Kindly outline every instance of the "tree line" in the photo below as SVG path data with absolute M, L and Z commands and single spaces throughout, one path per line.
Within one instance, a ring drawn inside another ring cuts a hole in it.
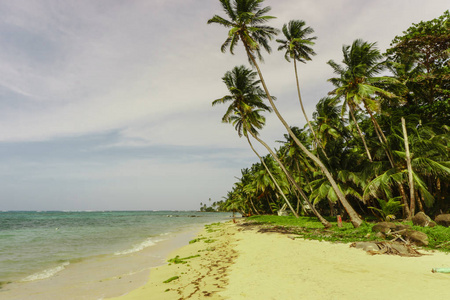
M 374 216 L 381 219 L 410 218 L 419 210 L 431 215 L 450 211 L 450 163 L 449 158 L 450 124 L 450 32 L 449 11 L 435 19 L 414 24 L 400 35 L 395 37 L 386 53 L 381 53 L 376 44 L 359 39 L 342 47 L 342 62 L 327 61 L 335 76 L 329 79 L 335 88 L 317 102 L 316 109 L 309 120 L 304 108 L 298 76 L 298 63 L 310 62 L 314 55 L 314 30 L 302 20 L 291 20 L 279 30 L 266 24 L 272 19 L 269 6 L 263 7 L 263 0 L 219 0 L 226 17 L 214 15 L 207 24 L 220 24 L 229 30 L 220 51 L 234 53 L 236 46 L 241 46 L 247 55 L 250 66 L 235 66 L 221 78 L 228 90 L 228 94 L 212 102 L 213 106 L 221 104 L 228 105 L 221 122 L 232 124 L 240 137 L 244 137 L 259 161 L 241 171 L 241 177 L 223 199 L 215 204 L 217 210 L 239 212 L 244 215 L 261 214 L 273 214 L 288 208 L 294 216 L 314 214 L 326 228 L 331 226 L 326 217 L 344 214 L 356 228 L 362 224 L 362 216 Z M 271 94 L 259 66 L 263 50 L 271 54 L 271 40 L 277 41 L 278 49 L 294 69 L 298 99 L 306 124 L 304 128 L 290 126 L 277 109 L 275 96 Z M 273 149 L 258 135 L 265 125 L 265 114 L 274 112 L 287 131 L 278 149 Z M 269 154 L 263 155 L 255 150 L 253 143 L 262 144 Z M 283 38 L 275 39 L 276 34 Z

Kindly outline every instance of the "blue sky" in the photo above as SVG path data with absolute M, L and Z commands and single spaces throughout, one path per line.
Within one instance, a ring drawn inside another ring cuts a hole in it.
M 217 0 L 104 0 L 90 1 L 16 0 L 0 2 L 0 168 L 0 210 L 45 210 L 198 209 L 200 202 L 220 200 L 232 186 L 241 169 L 256 161 L 245 140 L 239 138 L 231 126 L 220 122 L 225 107 L 211 107 L 211 101 L 228 93 L 220 79 L 224 73 L 237 65 L 248 64 L 241 48 L 233 55 L 220 53 L 220 46 L 226 37 L 227 30 L 217 25 L 207 25 L 206 21 L 215 14 L 224 15 Z M 389 0 L 313 0 L 267 0 L 264 5 L 272 7 L 271 15 L 278 17 L 269 24 L 279 28 L 292 19 L 302 19 L 315 30 L 317 55 L 312 62 L 300 66 L 300 78 L 307 111 L 311 115 L 318 100 L 326 95 L 331 88 L 326 80 L 334 75 L 326 62 L 330 59 L 341 61 L 341 47 L 357 38 L 377 43 L 381 50 L 386 49 L 392 39 L 414 23 L 438 17 L 448 8 L 448 1 Z M 274 41 L 272 55 L 266 55 L 262 68 L 271 93 L 277 96 L 279 109 L 291 125 L 304 126 L 296 94 L 292 65 L 286 62 Z M 267 116 L 267 127 L 260 134 L 274 147 L 285 131 L 274 116 Z

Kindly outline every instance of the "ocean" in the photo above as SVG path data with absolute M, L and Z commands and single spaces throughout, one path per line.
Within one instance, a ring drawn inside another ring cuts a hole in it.
M 0 212 L 0 289 L 9 283 L 24 283 L 44 280 L 55 276 L 70 266 L 84 261 L 95 260 L 131 255 L 151 248 L 179 233 L 199 228 L 205 224 L 226 220 L 230 218 L 230 213 L 210 213 L 187 211 L 94 211 L 90 212 L 32 211 L 24 212 Z

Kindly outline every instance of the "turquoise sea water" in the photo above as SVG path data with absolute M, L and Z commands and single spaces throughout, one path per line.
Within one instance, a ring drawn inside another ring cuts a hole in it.
M 48 278 L 63 270 L 69 264 L 102 255 L 124 255 L 140 251 L 161 241 L 170 234 L 187 230 L 199 225 L 229 219 L 229 213 L 212 213 L 169 211 L 108 211 L 106 212 L 0 212 L 0 283 L 33 281 Z

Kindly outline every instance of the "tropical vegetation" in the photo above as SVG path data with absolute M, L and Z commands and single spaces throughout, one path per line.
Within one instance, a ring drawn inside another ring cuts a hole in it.
M 399 36 L 394 37 L 389 49 L 382 54 L 375 43 L 357 39 L 350 45 L 343 45 L 341 62 L 329 61 L 331 83 L 335 87 L 318 100 L 311 120 L 306 114 L 301 96 L 297 62 L 307 63 L 315 55 L 313 29 L 302 20 L 290 20 L 279 30 L 266 24 L 275 17 L 267 15 L 272 8 L 263 6 L 263 0 L 219 0 L 226 17 L 214 15 L 207 24 L 220 24 L 229 30 L 220 51 L 234 54 L 238 45 L 242 45 L 250 65 L 235 66 L 221 78 L 230 93 L 213 101 L 213 106 L 228 104 L 221 122 L 232 124 L 240 137 L 244 137 L 259 160 L 241 169 L 241 176 L 224 198 L 214 204 L 215 210 L 239 212 L 245 216 L 283 213 L 287 207 L 292 215 L 316 216 L 325 227 L 330 227 L 329 217 L 339 215 L 351 222 L 354 227 L 359 227 L 365 218 L 391 219 L 396 218 L 411 219 L 418 210 L 432 216 L 450 211 L 450 102 L 450 16 L 448 10 L 435 19 L 414 24 Z M 270 43 L 280 31 L 285 37 L 276 40 L 287 61 L 293 62 L 297 93 L 305 123 L 305 128 L 290 126 L 280 113 L 265 81 L 259 65 L 263 61 L 262 50 L 271 53 Z M 278 149 L 272 149 L 258 135 L 265 125 L 265 114 L 274 112 L 286 130 Z M 262 144 L 269 154 L 259 154 L 253 146 L 254 141 Z

